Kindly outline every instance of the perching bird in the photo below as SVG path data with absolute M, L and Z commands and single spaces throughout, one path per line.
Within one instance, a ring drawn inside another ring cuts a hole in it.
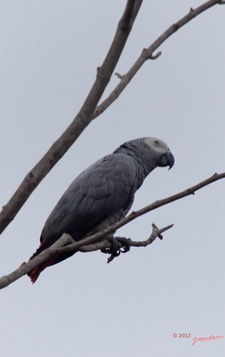
M 40 242 L 40 246 L 30 259 L 33 258 L 49 247 L 61 237 L 63 233 L 68 233 L 76 242 L 88 236 L 110 226 L 126 216 L 133 203 L 135 192 L 139 189 L 147 175 L 157 167 L 162 167 L 169 166 L 170 169 L 174 164 L 174 157 L 170 151 L 166 143 L 159 139 L 148 137 L 144 137 L 127 142 L 122 145 L 111 154 L 104 157 L 93 164 L 84 171 L 74 180 L 58 202 L 47 220 L 41 233 Z M 57 263 L 73 255 L 75 253 L 66 253 L 48 261 L 35 268 L 28 274 L 34 284 L 40 274 L 46 267 Z

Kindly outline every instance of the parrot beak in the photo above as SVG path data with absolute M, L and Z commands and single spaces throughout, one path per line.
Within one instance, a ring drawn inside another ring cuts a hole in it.
M 173 154 L 168 150 L 167 152 L 162 155 L 159 161 L 158 166 L 161 167 L 169 166 L 169 170 L 170 169 L 173 167 L 175 160 Z
M 175 162 L 175 159 L 172 153 L 170 151 L 166 153 L 168 154 L 166 155 L 167 157 L 169 169 L 170 170 L 173 166 Z

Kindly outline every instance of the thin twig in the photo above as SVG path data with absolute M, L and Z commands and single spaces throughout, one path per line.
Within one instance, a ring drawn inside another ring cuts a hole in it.
M 127 73 L 123 75 L 116 73 L 117 77 L 121 80 L 111 93 L 102 103 L 98 105 L 93 114 L 93 119 L 97 118 L 100 115 L 116 100 L 127 86 L 143 65 L 147 60 L 152 59 L 156 59 L 162 54 L 159 52 L 154 55 L 154 52 L 171 36 L 181 28 L 196 17 L 205 11 L 214 6 L 218 4 L 224 4 L 225 1 L 217 0 L 211 0 L 204 3 L 195 9 L 191 8 L 187 15 L 182 18 L 178 21 L 172 25 L 165 31 L 147 48 L 143 49 L 143 50 L 139 57 L 128 71 Z

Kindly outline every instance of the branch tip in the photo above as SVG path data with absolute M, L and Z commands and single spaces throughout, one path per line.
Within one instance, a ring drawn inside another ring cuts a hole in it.
M 144 48 L 143 51 L 143 55 L 145 59 L 146 60 L 150 59 L 153 60 L 157 59 L 162 53 L 161 51 L 158 51 L 154 56 L 153 51 L 151 48 Z
M 161 56 L 162 52 L 163 51 L 158 51 L 155 55 L 151 54 L 153 55 L 150 55 L 149 59 L 154 60 Z
M 124 76 L 120 74 L 117 72 L 116 71 L 115 76 L 116 76 L 120 79 L 122 80 L 124 77 Z
M 173 226 L 173 224 L 167 226 L 160 229 L 153 223 L 152 226 L 153 227 L 152 234 L 153 234 L 157 235 L 155 236 L 162 240 L 163 238 L 163 237 L 162 233 L 172 228 Z

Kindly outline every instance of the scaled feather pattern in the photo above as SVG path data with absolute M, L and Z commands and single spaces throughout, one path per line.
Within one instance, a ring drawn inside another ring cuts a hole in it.
M 60 199 L 51 213 L 48 218 L 41 233 L 40 242 L 40 246 L 30 259 L 36 256 L 49 247 L 61 237 L 63 233 L 68 233 L 75 241 L 79 241 L 112 225 L 121 219 L 125 217 L 133 204 L 135 192 L 139 189 L 147 175 L 157 167 L 164 167 L 169 166 L 170 169 L 174 164 L 174 157 L 170 150 L 165 142 L 159 139 L 150 137 L 145 137 L 126 142 L 114 151 L 113 153 L 102 158 L 93 164 L 84 171 L 74 180 Z M 35 268 L 28 274 L 34 283 L 42 271 L 48 266 L 58 263 L 74 254 L 75 253 L 64 253 L 57 257 L 46 262 Z

